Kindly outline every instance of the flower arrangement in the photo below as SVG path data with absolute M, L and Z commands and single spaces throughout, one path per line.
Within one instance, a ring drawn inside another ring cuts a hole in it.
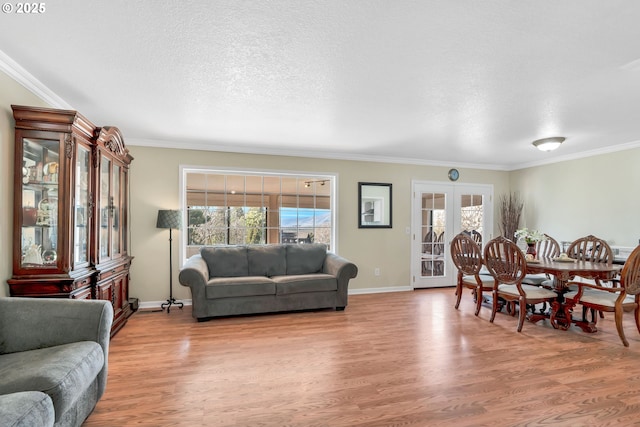
M 515 233 L 516 240 L 521 238 L 525 240 L 527 244 L 531 244 L 546 240 L 548 238 L 542 233 L 537 230 L 530 230 L 527 228 L 517 229 Z

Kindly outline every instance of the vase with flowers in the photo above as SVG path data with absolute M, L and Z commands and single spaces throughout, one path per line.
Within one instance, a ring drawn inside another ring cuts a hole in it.
M 548 239 L 544 234 L 537 230 L 531 230 L 527 228 L 523 228 L 517 230 L 514 235 L 516 239 L 524 239 L 527 245 L 527 249 L 526 254 L 531 254 L 535 260 L 537 255 L 536 246 L 537 243 Z

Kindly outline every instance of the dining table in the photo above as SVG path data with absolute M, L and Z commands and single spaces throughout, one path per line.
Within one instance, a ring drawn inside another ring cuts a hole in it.
M 624 266 L 610 262 L 606 263 L 585 261 L 568 258 L 563 259 L 557 258 L 542 258 L 531 261 L 527 261 L 527 274 L 538 274 L 543 273 L 553 277 L 553 289 L 558 295 L 557 299 L 552 303 L 550 309 L 546 311 L 534 312 L 529 315 L 529 320 L 533 322 L 548 318 L 553 327 L 557 329 L 566 330 L 573 324 L 590 333 L 598 332 L 594 323 L 581 318 L 573 318 L 572 313 L 575 304 L 568 303 L 563 295 L 570 290 L 569 283 L 576 277 L 604 281 L 610 280 L 616 276 Z

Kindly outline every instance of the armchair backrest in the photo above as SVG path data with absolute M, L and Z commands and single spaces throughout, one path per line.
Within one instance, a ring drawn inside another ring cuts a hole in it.
M 484 252 L 484 263 L 491 274 L 499 283 L 506 284 L 512 284 L 521 283 L 526 273 L 526 260 L 524 254 L 516 244 L 502 236 L 500 236 L 489 241 L 485 247 Z
M 627 294 L 635 295 L 640 294 L 640 244 L 632 252 L 625 263 L 620 277 L 620 281 Z
M 540 241 L 536 243 L 536 252 L 538 258 L 555 258 L 559 256 L 561 251 L 559 243 L 552 237 L 545 233 L 546 240 Z
M 453 238 L 450 246 L 450 250 L 453 263 L 461 274 L 466 275 L 477 275 L 482 267 L 482 256 L 480 248 L 476 242 L 468 235 L 464 233 L 460 233 Z
M 613 262 L 613 253 L 610 247 L 606 241 L 591 235 L 589 235 L 578 239 L 571 243 L 567 250 L 567 255 L 571 258 L 583 261 L 596 262 Z

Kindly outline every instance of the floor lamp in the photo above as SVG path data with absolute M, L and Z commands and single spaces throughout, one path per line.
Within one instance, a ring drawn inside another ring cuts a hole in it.
M 182 309 L 184 305 L 183 303 L 175 300 L 172 295 L 172 275 L 173 277 L 172 268 L 172 229 L 178 229 L 181 225 L 181 210 L 159 210 L 158 213 L 156 228 L 169 229 L 169 266 L 170 274 L 169 278 L 170 296 L 166 303 L 161 304 L 162 311 L 166 306 L 167 310 L 169 314 L 171 305 L 176 305 Z

